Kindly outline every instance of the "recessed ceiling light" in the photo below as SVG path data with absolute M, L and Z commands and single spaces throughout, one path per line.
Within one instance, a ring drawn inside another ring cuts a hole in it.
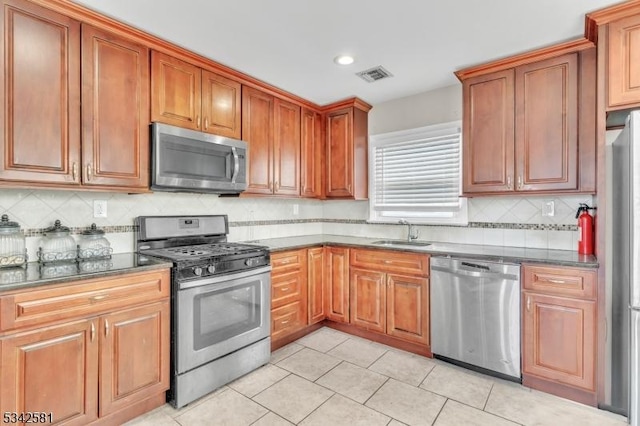
M 355 59 L 351 56 L 347 55 L 339 55 L 334 58 L 334 62 L 337 64 L 342 65 L 349 65 L 353 63 Z

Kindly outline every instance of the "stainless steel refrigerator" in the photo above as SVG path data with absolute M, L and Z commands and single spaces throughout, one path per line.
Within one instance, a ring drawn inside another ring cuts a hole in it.
M 640 109 L 630 112 L 625 128 L 612 145 L 613 162 L 612 175 L 613 180 L 612 203 L 612 300 L 612 326 L 610 367 L 611 371 L 611 406 L 628 415 L 630 424 L 634 426 L 640 426 L 640 271 Z

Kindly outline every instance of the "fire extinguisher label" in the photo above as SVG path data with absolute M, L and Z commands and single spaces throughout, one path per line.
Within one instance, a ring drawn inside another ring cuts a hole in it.
M 580 226 L 578 226 L 578 242 L 581 242 L 582 240 L 582 227 Z

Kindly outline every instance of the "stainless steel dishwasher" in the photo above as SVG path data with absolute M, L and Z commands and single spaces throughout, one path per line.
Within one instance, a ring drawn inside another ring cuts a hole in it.
M 444 257 L 431 257 L 431 289 L 430 293 L 431 315 L 432 351 L 438 357 L 492 371 L 506 378 L 521 380 L 520 346 L 520 266 L 516 264 L 485 262 L 475 260 Z

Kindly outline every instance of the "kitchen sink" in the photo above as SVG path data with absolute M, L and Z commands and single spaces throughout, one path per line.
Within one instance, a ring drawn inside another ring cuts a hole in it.
M 372 243 L 372 244 L 386 246 L 414 246 L 421 247 L 430 246 L 431 243 L 420 241 L 395 240 L 380 240 Z

